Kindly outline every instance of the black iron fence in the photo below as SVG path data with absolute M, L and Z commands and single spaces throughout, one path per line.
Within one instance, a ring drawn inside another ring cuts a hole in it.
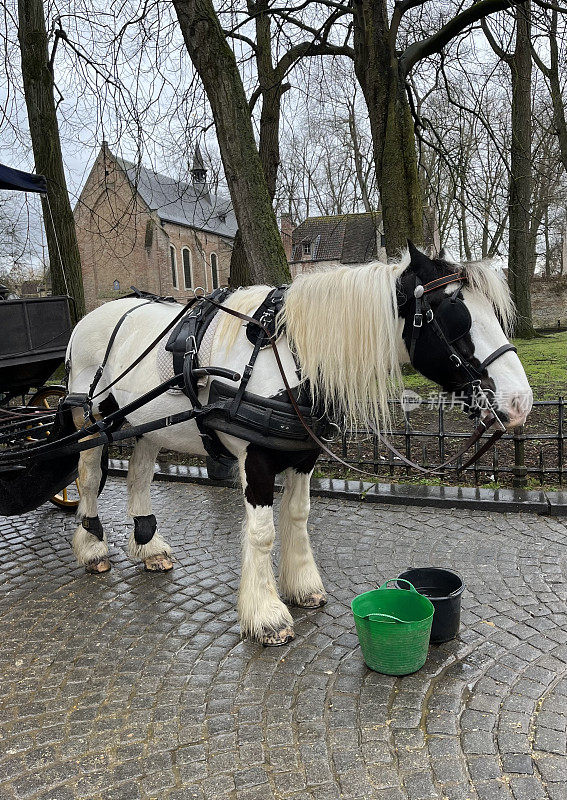
M 478 484 L 493 483 L 523 487 L 536 483 L 543 485 L 564 485 L 567 475 L 565 410 L 567 399 L 560 397 L 556 400 L 536 401 L 527 423 L 504 435 L 493 448 L 459 475 L 462 460 L 443 468 L 441 481 L 464 482 Z M 471 432 L 470 424 L 459 409 L 445 409 L 442 405 L 438 408 L 421 408 L 404 416 L 397 414 L 398 425 L 386 436 L 404 456 L 427 468 L 443 463 L 457 452 Z M 330 446 L 344 460 L 379 477 L 414 476 L 418 479 L 421 475 L 404 464 L 381 443 L 377 436 L 365 431 L 358 431 L 355 436 L 343 435 Z M 325 472 L 345 475 L 348 471 L 329 457 L 321 457 L 317 466 Z M 476 446 L 477 450 L 482 444 L 482 440 Z
M 441 482 L 446 483 L 478 485 L 496 483 L 502 486 L 528 487 L 532 485 L 563 486 L 567 481 L 566 411 L 567 399 L 560 396 L 557 400 L 536 401 L 526 424 L 503 436 L 493 448 L 460 474 L 459 461 L 442 469 Z M 471 423 L 459 408 L 421 407 L 405 416 L 401 413 L 400 402 L 393 402 L 399 408 L 394 414 L 395 424 L 387 436 L 397 449 L 408 458 L 428 468 L 444 462 L 457 452 L 472 431 Z M 330 448 L 345 461 L 379 478 L 402 479 L 406 478 L 419 479 L 422 475 L 403 464 L 371 432 L 360 430 L 353 436 L 342 435 L 329 444 Z M 317 463 L 317 469 L 327 475 L 348 475 L 348 470 L 330 457 L 322 456 Z M 199 463 L 204 460 L 169 452 L 161 452 L 159 458 L 160 463 Z M 130 444 L 123 443 L 113 448 L 113 457 L 127 458 L 131 451 Z M 475 446 L 480 447 L 484 440 Z

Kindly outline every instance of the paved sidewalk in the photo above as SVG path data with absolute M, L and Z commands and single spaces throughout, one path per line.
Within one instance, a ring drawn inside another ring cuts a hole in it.
M 215 800 L 333 800 L 337 798 L 389 800 L 566 800 L 567 791 L 567 527 L 562 519 L 529 515 L 422 509 L 323 499 L 314 499 L 310 525 L 314 549 L 331 601 L 322 611 L 295 611 L 297 640 L 285 648 L 267 649 L 239 639 L 235 611 L 239 566 L 239 527 L 243 511 L 238 490 L 178 484 L 155 484 L 152 490 L 158 524 L 175 549 L 176 569 L 167 575 L 146 574 L 123 553 L 131 523 L 125 517 L 125 481 L 112 478 L 103 495 L 100 516 L 111 540 L 112 573 L 89 577 L 75 564 L 69 545 L 75 521 L 49 505 L 24 517 L 0 520 L 0 799 Z M 349 608 L 351 597 L 414 565 L 453 566 L 467 583 L 460 639 L 431 649 L 426 666 L 416 674 L 399 680 L 372 672 L 363 665 Z

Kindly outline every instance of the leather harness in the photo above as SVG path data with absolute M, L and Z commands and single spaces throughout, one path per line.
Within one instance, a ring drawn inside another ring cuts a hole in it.
M 220 289 L 207 296 L 195 298 L 175 317 L 166 328 L 123 373 L 105 387 L 104 392 L 117 382 L 152 350 L 165 333 L 172 330 L 165 349 L 172 351 L 175 379 L 167 381 L 167 388 L 179 385 L 194 405 L 192 411 L 176 416 L 196 419 L 206 451 L 215 458 L 222 455 L 234 458 L 218 439 L 216 429 L 267 447 L 290 450 L 321 450 L 348 469 L 361 474 L 374 476 L 345 462 L 328 448 L 314 429 L 323 435 L 331 423 L 309 407 L 305 392 L 301 398 L 297 389 L 290 388 L 275 341 L 282 331 L 277 329 L 277 315 L 284 302 L 286 286 L 280 286 L 270 292 L 252 317 L 223 305 L 231 292 L 227 289 Z M 219 309 L 247 323 L 246 334 L 254 348 L 242 376 L 228 369 L 198 365 L 198 350 L 207 328 Z M 430 325 L 447 350 L 449 359 L 458 367 L 462 367 L 470 379 L 461 385 L 480 390 L 481 373 L 502 354 L 517 349 L 509 342 L 488 356 L 478 367 L 458 353 L 436 318 L 427 297 L 427 293 L 459 281 L 459 289 L 453 295 L 454 301 L 464 279 L 458 272 L 422 285 L 417 278 L 414 293 L 416 304 L 409 352 L 411 362 L 423 323 Z M 435 468 L 425 468 L 403 455 L 380 433 L 380 440 L 402 463 L 425 474 L 439 474 L 443 468 L 458 461 L 478 442 L 486 431 L 496 424 L 500 426 L 470 458 L 459 467 L 459 472 L 477 461 L 506 431 L 486 397 L 492 415 L 483 420 L 454 456 Z M 268 346 L 272 348 L 285 389 L 278 397 L 268 398 L 250 394 L 246 391 L 259 351 Z M 197 380 L 204 375 L 217 376 L 241 382 L 237 389 L 215 381 L 211 383 L 209 403 L 205 406 L 199 402 Z M 103 361 L 96 374 L 85 402 L 85 408 L 92 408 L 93 393 L 101 376 L 119 327 L 136 306 L 125 313 L 117 323 L 109 341 Z M 136 291 L 137 296 L 143 296 L 146 302 L 172 301 Z M 160 420 L 150 426 L 152 430 L 158 429 Z
M 217 424 L 216 428 L 237 435 L 245 430 L 245 417 L 236 422 L 259 351 L 271 345 L 272 339 L 276 340 L 282 331 L 276 330 L 277 316 L 282 307 L 287 286 L 280 286 L 270 291 L 251 319 L 246 328 L 246 335 L 253 347 L 252 353 L 241 377 L 230 371 L 214 368 L 214 373 L 206 366 L 199 366 L 198 353 L 206 331 L 219 309 L 232 293 L 230 289 L 219 289 L 200 299 L 172 331 L 165 349 L 173 353 L 173 370 L 176 375 L 183 375 L 178 384 L 196 409 L 202 410 L 203 406 L 199 399 L 197 381 L 203 374 L 213 374 L 235 380 L 241 380 L 236 392 L 227 392 L 225 387 L 217 382 L 211 383 L 209 404 L 195 419 L 201 435 L 203 445 L 210 456 L 218 460 L 222 456 L 234 460 L 233 456 L 221 442 L 212 425 L 213 415 Z M 254 417 L 253 399 L 248 394 L 246 408 L 248 415 Z M 266 407 L 265 412 L 269 420 L 273 410 Z M 220 408 L 223 398 L 226 409 Z M 269 437 L 266 425 L 264 436 Z M 215 414 L 208 408 L 213 405 Z M 222 416 L 227 416 L 228 420 L 223 421 Z

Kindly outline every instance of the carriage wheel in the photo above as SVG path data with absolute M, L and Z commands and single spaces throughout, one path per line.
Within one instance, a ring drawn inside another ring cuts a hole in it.
M 67 393 L 65 387 L 57 385 L 51 386 L 44 386 L 34 393 L 26 405 L 37 407 L 48 408 L 52 408 L 56 406 L 61 398 L 65 397 Z M 68 510 L 74 510 L 78 507 L 81 493 L 78 477 L 73 483 L 63 489 L 51 498 L 51 502 L 61 508 Z M 102 466 L 103 472 L 98 492 L 99 496 L 102 491 L 106 482 L 108 463 L 108 451 L 106 446 L 103 451 L 102 462 Z

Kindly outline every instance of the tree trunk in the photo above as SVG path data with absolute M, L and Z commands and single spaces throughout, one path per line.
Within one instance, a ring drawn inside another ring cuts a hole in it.
M 544 227 L 545 249 L 545 272 L 546 278 L 550 279 L 552 272 L 552 264 L 549 234 L 549 207 L 546 203 L 544 215 Z
M 530 50 L 530 6 L 528 2 L 516 7 L 516 41 L 514 53 L 509 60 L 512 82 L 512 117 L 510 174 L 508 282 L 517 309 L 516 336 L 529 339 L 536 336 L 532 321 L 530 281 L 533 276 L 533 240 L 530 234 L 530 223 L 532 179 L 531 168 L 531 130 L 532 108 L 531 83 L 532 60 Z
M 236 232 L 231 255 L 229 281 L 229 285 L 235 289 L 240 287 L 248 286 L 253 283 L 242 239 L 240 228 Z
M 386 3 L 382 0 L 353 0 L 354 38 L 354 59 L 355 71 L 366 101 L 371 129 L 377 182 L 380 194 L 387 256 L 394 259 L 406 246 L 408 237 L 417 244 L 423 243 L 423 203 L 418 174 L 416 147 L 412 116 L 394 41 L 390 33 Z
M 565 112 L 559 74 L 559 57 L 557 37 L 557 10 L 552 11 L 552 19 L 549 39 L 550 43 L 550 70 L 545 72 L 549 80 L 554 118 L 554 124 L 558 137 L 563 168 L 567 173 L 567 125 L 565 117 Z
M 267 4 L 264 0 L 262 6 L 264 13 L 260 13 L 260 3 L 249 4 L 249 13 L 254 14 L 256 25 L 256 62 L 262 102 L 259 131 L 259 153 L 268 191 L 272 204 L 276 193 L 277 176 L 280 163 L 279 131 L 282 89 L 282 81 L 276 74 L 272 63 L 271 40 L 271 23 Z M 238 233 L 232 250 L 230 269 L 230 285 L 234 287 L 248 285 L 253 282 L 243 243 L 242 236 Z
M 257 283 L 280 284 L 290 280 L 290 274 L 254 136 L 248 104 L 234 55 L 227 43 L 210 0 L 174 0 L 174 5 L 186 46 L 194 66 L 201 78 L 212 110 L 225 174 L 236 215 L 249 268 L 251 281 Z
M 78 321 L 85 314 L 85 306 L 81 267 L 74 220 L 66 184 L 54 97 L 53 74 L 48 55 L 48 44 L 43 5 L 42 0 L 18 0 L 18 35 L 20 47 L 23 84 L 36 171 L 47 178 L 49 204 L 42 198 L 43 213 L 49 256 L 53 294 L 63 295 L 68 294 L 74 299 L 75 306 L 71 310 L 73 322 Z

